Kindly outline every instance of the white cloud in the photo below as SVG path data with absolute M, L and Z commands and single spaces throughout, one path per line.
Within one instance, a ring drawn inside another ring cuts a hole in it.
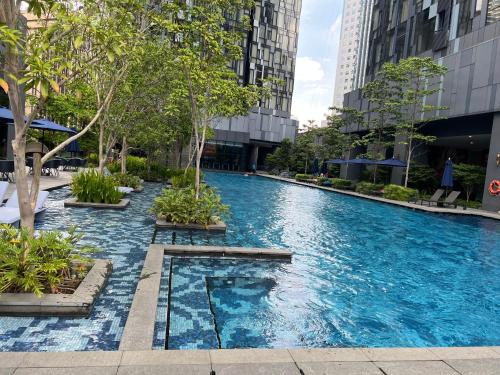
M 322 66 L 320 62 L 306 56 L 297 58 L 295 76 L 296 81 L 301 82 L 312 82 L 321 81 L 324 77 L 325 74 Z

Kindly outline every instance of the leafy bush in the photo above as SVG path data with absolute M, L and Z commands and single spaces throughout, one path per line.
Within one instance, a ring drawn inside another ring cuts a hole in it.
M 322 185 L 327 181 L 330 180 L 326 177 L 318 177 L 316 181 L 317 184 L 321 186 Z
M 366 182 L 361 182 L 356 185 L 356 187 L 355 191 L 362 194 L 366 194 L 369 195 L 380 191 L 384 188 L 384 184 L 377 184 Z
M 436 170 L 426 165 L 420 164 L 415 164 L 410 168 L 408 185 L 413 188 L 423 192 L 432 193 L 439 187 L 440 183 L 439 177 Z
M 307 181 L 313 178 L 313 176 L 308 174 L 297 174 L 296 173 L 295 178 L 298 181 L 303 181 L 301 182 Z
M 107 164 L 107 167 L 110 172 L 110 173 L 114 174 L 119 173 L 121 173 L 121 166 L 118 162 L 114 161 L 112 162 Z
M 75 280 L 83 278 L 87 268 L 83 266 L 76 268 L 71 266 L 76 263 L 87 264 L 91 261 L 85 256 L 95 251 L 93 247 L 85 247 L 75 248 L 82 235 L 76 235 L 74 228 L 70 229 L 67 236 L 57 231 L 41 231 L 35 238 L 25 229 L 18 229 L 8 225 L 0 225 L 0 293 L 33 293 L 40 296 L 44 293 L 59 293 L 68 291 L 64 285 L 66 281 L 74 281 L 69 283 L 73 285 Z M 25 248 L 31 249 L 24 257 Z
M 332 185 L 334 188 L 341 189 L 347 189 L 351 187 L 352 186 L 352 182 L 349 180 L 338 178 L 334 178 L 330 181 L 332 181 Z
M 90 166 L 94 167 L 98 165 L 98 155 L 95 153 L 90 153 L 87 158 L 88 162 L 88 166 Z
M 123 194 L 117 190 L 117 186 L 114 180 L 111 176 L 105 176 L 94 170 L 89 170 L 78 173 L 73 177 L 71 187 L 73 193 L 77 200 L 81 202 L 116 204 L 122 199 Z
M 155 199 L 151 210 L 157 217 L 173 223 L 194 224 L 208 225 L 216 223 L 222 216 L 228 212 L 229 206 L 222 204 L 220 196 L 212 189 L 202 184 L 200 192 L 200 197 L 196 199 L 195 188 L 169 189 L 164 189 L 159 197 Z
M 137 176 L 132 175 L 127 173 L 125 174 L 120 173 L 116 173 L 111 176 L 113 180 L 117 186 L 121 186 L 130 187 L 135 189 L 139 189 L 141 186 L 141 179 Z
M 195 182 L 196 170 L 193 168 L 189 168 L 186 172 L 185 174 L 183 170 L 179 171 L 183 173 L 176 173 L 170 178 L 173 188 L 182 188 L 193 187 L 195 186 Z M 200 178 L 202 178 L 202 175 L 200 175 Z
M 391 184 L 384 187 L 384 198 L 400 201 L 404 201 L 406 202 L 418 195 L 418 190 L 402 187 L 404 186 L 395 185 Z

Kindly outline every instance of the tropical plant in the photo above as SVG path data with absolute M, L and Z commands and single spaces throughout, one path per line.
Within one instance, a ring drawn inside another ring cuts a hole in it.
M 33 293 L 40 297 L 43 293 L 66 293 L 70 291 L 66 285 L 65 281 L 71 281 L 69 285 L 75 285 L 74 281 L 83 278 L 88 264 L 92 261 L 87 257 L 97 249 L 89 246 L 76 246 L 82 236 L 76 234 L 75 228 L 71 228 L 67 234 L 57 231 L 41 231 L 35 236 L 31 235 L 29 231 L 24 228 L 18 229 L 9 225 L 0 225 L 0 293 Z M 31 250 L 27 257 L 23 257 L 25 249 L 28 245 Z
M 298 181 L 303 181 L 301 182 L 307 181 L 313 178 L 313 176 L 309 174 L 297 174 L 296 173 L 295 178 Z
M 195 186 L 195 182 L 196 170 L 193 168 L 189 168 L 185 171 L 181 171 L 184 173 L 178 173 L 174 174 L 170 180 L 173 188 L 182 188 L 193 187 Z
M 435 169 L 423 164 L 419 164 L 415 163 L 413 167 L 410 171 L 409 176 L 408 186 L 412 188 L 416 189 L 422 192 L 433 193 L 439 186 L 440 182 L 438 178 L 439 177 Z
M 381 192 L 384 187 L 384 185 L 383 184 L 379 184 L 367 182 L 361 182 L 356 185 L 355 191 L 361 194 L 372 195 L 376 192 Z
M 483 187 L 485 179 L 486 173 L 486 168 L 481 166 L 462 163 L 454 164 L 454 176 L 461 186 L 465 189 L 466 195 L 466 200 L 468 204 L 470 199 L 470 198 L 475 191 Z
M 177 189 L 164 189 L 159 197 L 155 199 L 151 210 L 159 219 L 164 219 L 168 222 L 175 223 L 208 225 L 217 223 L 223 215 L 228 213 L 229 207 L 221 202 L 221 197 L 215 190 L 202 184 L 199 196 L 197 197 L 196 190 L 192 187 Z
M 74 195 L 79 202 L 103 203 L 110 204 L 115 204 L 119 203 L 123 196 L 123 193 L 119 192 L 117 188 L 117 185 L 112 176 L 106 176 L 94 170 L 89 170 L 78 173 L 72 177 L 71 189 Z
M 332 187 L 339 189 L 347 189 L 352 187 L 352 181 L 350 180 L 338 178 L 334 178 L 330 181 L 332 181 Z
M 121 186 L 130 187 L 134 189 L 138 189 L 142 187 L 142 183 L 141 179 L 137 176 L 131 174 L 125 173 L 116 173 L 111 176 L 113 180 L 117 186 Z
M 418 195 L 418 191 L 414 189 L 408 188 L 398 185 L 391 184 L 384 187 L 384 192 L 383 197 L 388 199 L 407 202 Z

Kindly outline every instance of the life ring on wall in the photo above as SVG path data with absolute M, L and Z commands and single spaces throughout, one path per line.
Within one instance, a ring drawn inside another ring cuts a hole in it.
M 488 189 L 491 195 L 495 196 L 500 195 L 500 181 L 495 179 L 496 180 L 492 180 L 490 184 Z

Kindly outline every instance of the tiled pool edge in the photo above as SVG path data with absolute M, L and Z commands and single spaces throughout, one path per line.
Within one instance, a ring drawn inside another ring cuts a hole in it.
M 480 217 L 496 220 L 500 220 L 500 214 L 492 212 L 470 209 L 465 210 L 457 209 L 450 209 L 431 206 L 431 207 L 404 202 L 391 200 L 384 198 L 366 195 L 350 191 L 337 189 L 329 187 L 316 185 L 309 183 L 297 181 L 292 179 L 260 173 L 258 173 L 257 176 L 295 184 L 306 187 L 314 188 L 326 191 L 334 192 L 355 197 L 379 202 L 416 210 L 437 214 L 445 214 Z
M 267 249 L 241 248 L 214 246 L 194 246 L 150 244 L 146 256 L 139 280 L 136 289 L 120 343 L 119 350 L 150 350 L 154 348 L 155 343 L 158 339 L 155 334 L 155 329 L 157 317 L 158 301 L 160 294 L 164 257 L 173 255 L 231 257 L 249 257 L 257 259 L 267 258 L 268 259 L 290 261 L 292 256 L 290 251 L 283 249 Z

